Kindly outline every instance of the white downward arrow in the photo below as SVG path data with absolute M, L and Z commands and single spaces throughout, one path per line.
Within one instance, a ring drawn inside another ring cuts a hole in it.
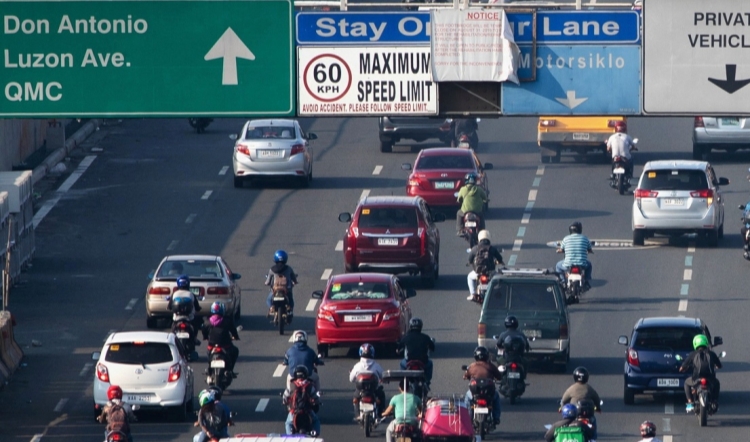
M 565 106 L 572 110 L 573 109 L 581 104 L 589 98 L 576 98 L 576 93 L 573 89 L 573 91 L 566 91 L 566 98 L 554 98 L 559 102 Z
M 204 60 L 211 60 L 219 58 L 223 58 L 223 64 L 222 85 L 238 85 L 237 72 L 237 58 L 241 58 L 251 60 L 255 60 L 255 56 L 230 27 L 229 27 L 217 41 L 204 57 Z

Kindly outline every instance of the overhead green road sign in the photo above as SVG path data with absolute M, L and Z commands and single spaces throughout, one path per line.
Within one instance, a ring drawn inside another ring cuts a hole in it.
M 148 116 L 293 116 L 295 112 L 294 83 L 295 74 L 292 20 L 294 11 L 292 0 L 239 0 L 57 1 L 16 1 L 0 0 L 0 58 L 0 117 L 21 117 L 94 116 L 109 117 Z

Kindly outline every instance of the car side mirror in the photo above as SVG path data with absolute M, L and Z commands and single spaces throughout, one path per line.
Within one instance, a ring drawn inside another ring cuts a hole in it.
M 316 134 L 314 133 L 308 133 L 307 136 L 307 140 L 316 140 L 318 138 Z
M 152 280 L 154 277 L 155 271 L 151 271 L 147 276 L 149 280 Z
M 442 222 L 446 220 L 445 214 L 440 212 L 438 212 L 432 215 L 432 217 L 434 222 Z
M 628 345 L 628 337 L 623 335 L 620 335 L 618 339 L 618 344 L 623 345 Z
M 720 177 L 718 183 L 718 185 L 723 186 L 729 185 L 730 184 L 730 180 L 724 177 Z
M 412 288 L 408 288 L 407 290 L 406 288 L 406 298 L 412 298 L 416 296 L 417 295 L 416 290 Z
M 412 169 L 412 167 L 410 163 L 402 163 L 401 165 L 401 169 L 407 171 L 413 170 Z
M 236 273 L 232 273 L 231 279 L 233 280 L 237 280 L 241 279 L 241 274 Z
M 229 138 L 233 140 L 237 140 L 239 138 L 238 134 L 237 134 L 234 133 L 229 135 Z
M 322 299 L 323 295 L 323 291 L 321 290 L 316 290 L 318 291 L 314 291 L 311 293 L 311 297 L 317 299 Z
M 101 353 L 102 352 L 93 352 L 92 355 L 92 360 L 98 361 L 100 359 Z
M 338 219 L 341 222 L 351 222 L 352 218 L 350 213 L 346 212 L 339 214 Z
M 487 170 L 492 170 L 494 167 L 493 163 L 484 163 L 483 166 L 484 169 Z
M 714 338 L 714 342 L 713 346 L 719 346 L 723 344 L 723 340 L 722 337 L 718 336 L 717 336 L 715 337 Z
M 746 206 L 742 204 L 738 206 L 738 209 L 743 210 L 745 210 Z

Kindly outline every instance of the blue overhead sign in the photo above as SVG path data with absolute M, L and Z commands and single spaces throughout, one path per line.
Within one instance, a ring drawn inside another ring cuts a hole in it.
M 640 14 L 636 11 L 590 11 L 541 11 L 537 13 L 536 34 L 536 40 L 539 45 L 574 44 L 638 44 L 640 40 Z M 533 43 L 533 15 L 529 13 L 508 13 L 508 19 L 514 33 L 515 42 L 520 45 Z
M 640 113 L 641 105 L 640 95 L 641 61 L 639 46 L 538 46 L 535 61 L 531 56 L 531 48 L 522 46 L 518 74 L 519 78 L 530 78 L 532 62 L 536 64 L 536 81 L 516 85 L 509 82 L 502 83 L 501 96 L 501 112 L 505 115 L 635 115 Z

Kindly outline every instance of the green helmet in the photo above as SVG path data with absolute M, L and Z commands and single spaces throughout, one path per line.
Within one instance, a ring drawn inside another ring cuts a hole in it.
M 215 398 L 214 391 L 210 390 L 202 390 L 199 395 L 199 403 L 201 407 L 205 406 L 205 405 L 215 401 Z
M 696 335 L 693 339 L 693 346 L 696 351 L 699 347 L 707 347 L 709 346 L 709 342 L 707 337 L 703 334 L 698 334 L 700 335 Z

